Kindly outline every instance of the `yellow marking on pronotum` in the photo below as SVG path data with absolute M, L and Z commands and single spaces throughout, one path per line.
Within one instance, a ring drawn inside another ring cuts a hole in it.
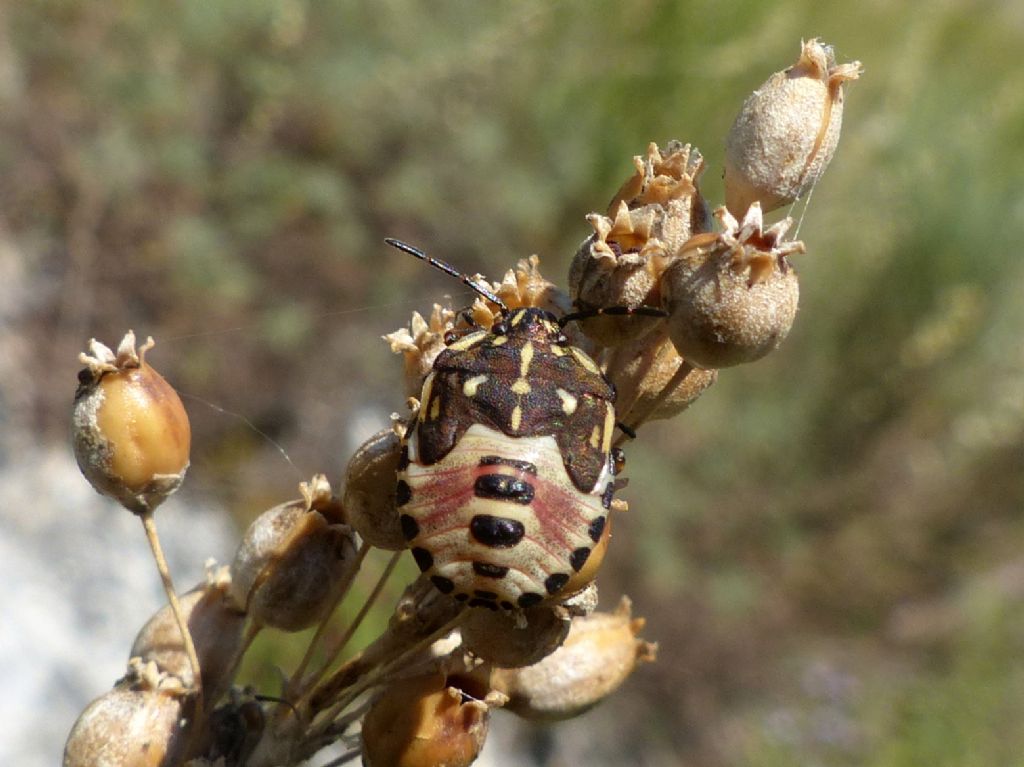
M 472 333 L 450 344 L 447 348 L 456 351 L 464 351 L 471 347 L 484 338 L 487 334 L 485 331 L 481 330 Z
M 572 354 L 581 365 L 590 372 L 596 374 L 600 374 L 600 370 L 590 357 L 575 347 L 570 347 Z
M 491 344 L 493 346 L 501 346 L 507 342 L 507 336 L 496 336 L 492 339 Z
M 530 364 L 534 356 L 534 347 L 531 341 L 527 341 L 524 345 L 521 351 L 520 370 L 520 375 L 523 379 L 527 376 Z
M 531 391 L 531 387 L 528 381 L 524 378 L 519 378 L 514 382 L 510 388 L 512 392 L 518 395 L 523 395 L 527 394 Z
M 608 453 L 611 449 L 612 439 L 615 427 L 615 412 L 612 406 L 608 405 L 606 413 L 602 443 L 602 453 Z
M 516 405 L 511 412 L 510 425 L 512 431 L 517 431 L 519 430 L 522 418 L 522 408 L 518 405 Z
M 433 420 L 439 418 L 441 401 L 441 397 L 436 397 L 431 401 L 428 419 Z
M 593 428 L 591 436 L 589 442 L 590 446 L 594 449 L 598 449 L 601 440 L 600 427 L 596 425 Z
M 576 411 L 578 402 L 576 397 L 563 389 L 557 387 L 556 392 L 560 399 L 561 399 L 563 412 L 567 415 L 571 415 Z
M 518 325 L 525 315 L 525 309 L 520 309 L 513 314 L 509 323 L 512 327 Z
M 568 352 L 563 348 L 556 345 L 550 345 L 550 352 L 556 356 L 560 357 L 565 355 Z
M 435 375 L 432 371 L 425 379 L 422 386 L 420 400 L 421 408 L 425 408 L 430 399 L 432 391 L 432 386 L 435 376 Z
M 477 393 L 479 386 L 487 381 L 488 377 L 485 375 L 478 375 L 466 380 L 463 385 L 463 392 L 466 397 L 474 397 Z

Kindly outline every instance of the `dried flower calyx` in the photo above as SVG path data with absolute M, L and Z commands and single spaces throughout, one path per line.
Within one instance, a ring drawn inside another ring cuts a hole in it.
M 764 356 L 776 348 L 789 332 L 795 318 L 799 295 L 797 275 L 786 257 L 805 251 L 802 241 L 781 241 L 791 222 L 786 219 L 767 229 L 763 228 L 760 206 L 755 202 L 739 224 L 724 207 L 715 211 L 725 230 L 719 235 L 696 235 L 681 251 L 680 258 L 666 274 L 664 286 L 669 335 L 679 354 L 690 364 L 707 369 L 716 369 L 753 361 Z
M 187 415 L 177 393 L 145 360 L 145 353 L 155 345 L 151 337 L 137 351 L 134 333 L 130 329 L 120 343 L 116 353 L 93 338 L 89 344 L 89 353 L 80 355 L 80 360 L 86 367 L 80 372 L 72 418 L 74 451 L 81 471 L 97 491 L 114 498 L 134 513 L 145 513 L 155 508 L 181 485 L 189 463 L 190 427 Z
M 706 231 L 709 224 L 707 208 L 697 186 L 705 162 L 697 149 L 672 141 L 664 152 L 652 142 L 646 155 L 633 158 L 636 172 L 623 186 L 610 205 L 607 215 L 593 214 L 587 217 L 595 232 L 578 250 L 570 267 L 569 284 L 574 305 L 583 312 L 613 307 L 657 307 L 660 303 L 660 280 L 666 268 L 674 259 L 675 251 L 696 232 Z M 600 316 L 585 320 L 582 324 L 587 335 L 602 345 L 611 346 L 643 335 L 657 324 L 657 319 L 619 316 Z

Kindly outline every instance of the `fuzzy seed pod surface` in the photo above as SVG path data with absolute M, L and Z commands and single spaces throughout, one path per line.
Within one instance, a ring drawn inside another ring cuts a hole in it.
M 187 743 L 186 730 L 182 724 L 182 699 L 154 689 L 140 689 L 134 685 L 123 683 L 91 702 L 75 722 L 65 746 L 63 767 L 170 767 L 181 763 Z
M 227 597 L 228 582 L 225 575 L 219 582 L 203 583 L 180 597 L 180 604 L 192 636 L 202 671 L 204 696 L 210 700 L 216 701 L 231 684 L 232 660 L 241 644 L 245 615 L 234 607 Z M 193 687 L 193 673 L 173 611 L 167 604 L 154 614 L 137 635 L 130 652 L 130 657 L 138 657 L 144 662 L 154 662 L 160 671 L 178 677 L 187 690 Z
M 560 720 L 576 716 L 599 702 L 623 683 L 638 663 L 654 660 L 657 646 L 636 638 L 644 623 L 643 619 L 632 619 L 629 600 L 624 597 L 615 613 L 596 612 L 589 616 L 574 619 L 569 635 L 562 646 L 539 663 L 525 668 L 511 669 L 495 668 L 491 680 L 494 688 L 509 695 L 508 708 L 525 719 Z
M 386 429 L 377 433 L 359 447 L 348 464 L 342 505 L 349 523 L 366 543 L 385 550 L 396 551 L 406 549 L 407 543 L 401 529 L 396 503 L 396 475 L 401 452 L 400 438 L 394 429 Z
M 231 566 L 231 595 L 236 604 L 245 605 L 246 612 L 256 624 L 297 632 L 314 624 L 334 605 L 335 599 L 358 563 L 354 533 L 349 526 L 332 520 L 340 519 L 340 505 L 332 496 L 325 477 L 317 475 L 310 484 L 302 484 L 304 499 L 280 505 L 262 514 L 248 527 Z
M 799 294 L 797 274 L 786 256 L 804 250 L 802 242 L 783 242 L 782 238 L 792 221 L 787 218 L 764 231 L 759 204 L 754 202 L 741 225 L 722 207 L 715 212 L 724 222 L 725 231 L 715 239 L 704 235 L 693 238 L 696 242 L 666 273 L 664 286 L 669 336 L 681 356 L 693 365 L 706 369 L 719 369 L 756 360 L 775 350 L 788 333 L 796 316 Z
M 134 334 L 129 330 L 115 353 L 94 339 L 90 343 L 90 354 L 79 357 L 86 367 L 81 373 L 72 416 L 74 452 L 80 469 L 97 491 L 114 498 L 131 511 L 139 513 L 154 509 L 181 484 L 189 463 L 190 427 L 186 412 L 176 392 L 144 359 L 144 354 L 153 344 L 151 339 L 136 352 Z
M 843 82 L 859 78 L 862 66 L 857 62 L 836 66 L 832 48 L 814 39 L 802 43 L 799 60 L 791 67 L 773 75 L 747 98 L 729 132 L 726 142 L 725 173 L 726 206 L 734 216 L 742 216 L 753 202 L 760 201 L 764 211 L 768 212 L 798 199 L 822 176 L 834 153 L 840 136 L 843 110 Z

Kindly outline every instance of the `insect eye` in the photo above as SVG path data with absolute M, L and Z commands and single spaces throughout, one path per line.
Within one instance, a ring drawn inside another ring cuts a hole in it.
M 555 343 L 560 346 L 568 346 L 570 342 L 568 337 L 564 333 L 560 333 L 556 336 Z
M 508 332 L 508 324 L 506 319 L 503 317 L 493 324 L 491 332 L 496 335 L 506 335 Z
M 445 345 L 450 345 L 459 339 L 460 335 L 457 331 L 453 330 L 449 330 L 445 333 L 443 338 Z

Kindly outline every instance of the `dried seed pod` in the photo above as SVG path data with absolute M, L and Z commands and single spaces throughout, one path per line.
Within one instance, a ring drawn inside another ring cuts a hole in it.
M 194 643 L 202 672 L 202 686 L 206 700 L 216 701 L 231 684 L 236 656 L 241 646 L 245 615 L 227 598 L 230 580 L 225 567 L 211 574 L 205 582 L 180 597 L 180 603 Z M 130 657 L 138 657 L 144 662 L 154 662 L 160 671 L 179 678 L 187 689 L 192 689 L 194 682 L 192 669 L 174 613 L 169 606 L 164 606 L 151 617 L 137 635 L 130 652 Z
M 697 188 L 697 180 L 705 165 L 700 153 L 688 145 L 670 142 L 663 154 L 656 144 L 649 144 L 647 157 L 634 157 L 636 172 L 623 186 L 612 202 L 607 216 L 592 214 L 587 218 L 596 232 L 581 245 L 574 258 L 569 271 L 570 292 L 576 309 L 586 312 L 612 307 L 660 306 L 659 284 L 663 272 L 672 261 L 675 250 L 695 232 L 705 231 L 709 222 L 705 203 Z M 650 317 L 603 315 L 581 321 L 584 333 L 599 344 L 611 346 L 642 336 L 658 324 L 658 320 Z
M 114 688 L 90 703 L 75 722 L 65 745 L 63 767 L 163 767 L 182 763 L 188 743 L 187 721 L 184 715 L 187 701 L 180 696 L 180 686 L 164 683 L 170 680 L 157 673 L 150 663 L 149 669 L 137 664 Z
M 460 628 L 464 646 L 478 657 L 502 667 L 519 667 L 532 665 L 553 652 L 562 644 L 570 629 L 570 619 L 566 610 L 557 606 L 541 605 L 523 610 L 521 616 L 503 612 L 479 609 L 470 610 Z
M 80 372 L 72 418 L 74 451 L 80 470 L 98 492 L 110 496 L 136 514 L 154 509 L 181 485 L 189 463 L 190 431 L 188 417 L 176 392 L 143 358 L 154 343 L 151 337 L 136 351 L 134 334 L 130 329 L 114 352 L 93 338 L 89 343 L 89 354 L 80 354 L 80 360 L 86 367 Z
M 310 482 L 299 485 L 304 498 L 280 505 L 264 513 L 251 524 L 244 536 L 231 566 L 231 595 L 237 604 L 244 605 L 247 613 L 257 625 L 274 627 L 289 631 L 297 631 L 317 623 L 334 605 L 358 564 L 354 532 L 348 525 L 341 523 L 341 508 L 324 475 L 316 475 Z
M 358 448 L 348 464 L 343 499 L 343 506 L 348 522 L 366 543 L 385 550 L 398 551 L 406 548 L 407 542 L 402 532 L 396 505 L 396 476 L 401 452 L 400 437 L 395 428 L 403 428 L 396 423 L 394 427 L 377 433 Z
M 615 613 L 597 613 L 573 619 L 570 633 L 561 647 L 539 663 L 525 668 L 511 669 L 496 668 L 490 680 L 495 689 L 508 695 L 507 708 L 527 719 L 560 720 L 576 716 L 599 702 L 623 683 L 638 663 L 654 660 L 657 646 L 636 638 L 644 623 L 643 619 L 632 619 L 629 599 L 624 597 Z
M 667 327 L 662 326 L 647 336 L 621 345 L 613 351 L 608 363 L 606 374 L 617 390 L 616 409 L 618 421 L 635 428 L 645 421 L 671 418 L 685 410 L 717 380 L 717 371 L 701 369 L 690 366 L 683 370 L 684 361 L 669 338 Z
M 737 217 L 742 216 L 753 202 L 760 201 L 763 211 L 768 212 L 798 199 L 820 178 L 832 158 L 839 139 L 843 109 L 843 82 L 858 79 L 861 72 L 860 61 L 836 66 L 832 48 L 814 39 L 802 43 L 801 56 L 793 66 L 772 76 L 746 99 L 727 137 L 725 164 L 725 191 L 727 208 Z
M 473 763 L 482 749 L 488 729 L 490 706 L 498 700 L 471 678 L 433 674 L 394 682 L 378 698 L 367 713 L 362 725 L 363 757 L 366 767 L 463 767 Z
M 669 312 L 668 333 L 679 354 L 691 364 L 706 369 L 716 369 L 753 361 L 773 351 L 787 335 L 796 315 L 799 293 L 797 276 L 787 257 L 793 253 L 804 252 L 803 242 L 781 242 L 791 223 L 788 218 L 763 231 L 760 206 L 755 202 L 740 225 L 724 207 L 715 211 L 726 230 L 718 236 L 699 235 L 683 248 L 680 259 L 666 274 L 664 284 L 665 306 Z

